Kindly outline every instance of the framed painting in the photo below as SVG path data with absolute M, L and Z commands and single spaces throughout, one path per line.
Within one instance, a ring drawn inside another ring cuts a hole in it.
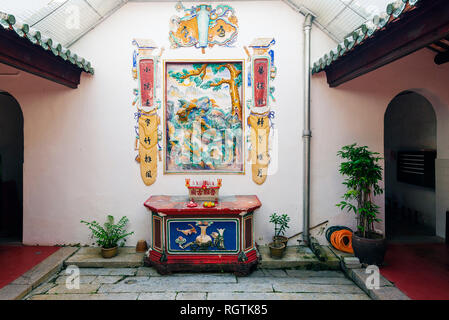
M 244 60 L 196 61 L 189 61 L 167 60 L 164 64 L 165 88 L 164 120 L 165 126 L 164 173 L 201 173 L 225 173 L 244 174 L 244 110 L 244 85 L 243 81 Z

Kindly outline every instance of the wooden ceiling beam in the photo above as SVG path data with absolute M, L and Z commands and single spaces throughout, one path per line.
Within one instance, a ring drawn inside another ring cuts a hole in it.
M 0 28 L 0 62 L 30 73 L 74 89 L 78 87 L 82 70 L 69 62 L 64 60 L 60 57 L 54 55 L 51 51 L 47 51 L 41 47 L 32 43 L 26 39 L 20 37 L 14 32 Z
M 334 87 L 367 73 L 392 62 L 427 46 L 449 35 L 449 1 L 445 0 L 421 0 L 418 7 L 391 24 L 361 45 L 356 47 L 349 53 L 333 63 L 325 69 L 329 86 Z
M 439 50 L 435 48 L 430 45 L 426 47 L 428 48 L 428 49 L 436 53 L 441 53 L 445 51 Z

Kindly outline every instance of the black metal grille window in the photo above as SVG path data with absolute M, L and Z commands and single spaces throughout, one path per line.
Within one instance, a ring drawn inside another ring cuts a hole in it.
M 397 167 L 397 180 L 406 183 L 431 188 L 435 188 L 435 167 L 436 151 L 410 151 L 408 152 L 398 152 Z

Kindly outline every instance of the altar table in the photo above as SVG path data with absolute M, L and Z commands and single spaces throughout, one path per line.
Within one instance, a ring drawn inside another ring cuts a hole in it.
M 256 267 L 259 260 L 259 254 L 256 247 L 254 232 L 254 211 L 262 205 L 256 195 L 240 195 L 220 197 L 215 207 L 203 208 L 203 203 L 199 202 L 197 207 L 188 207 L 189 200 L 188 196 L 172 196 L 156 195 L 149 198 L 144 205 L 151 211 L 152 243 L 149 251 L 145 258 L 145 265 L 152 266 L 161 274 L 167 274 L 178 271 L 231 271 L 238 275 L 247 275 Z

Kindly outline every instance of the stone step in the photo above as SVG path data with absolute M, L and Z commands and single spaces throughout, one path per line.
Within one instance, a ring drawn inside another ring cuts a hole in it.
M 65 266 L 73 265 L 77 266 L 81 268 L 134 268 L 138 267 L 143 266 L 143 261 L 144 253 L 136 253 L 135 247 L 122 247 L 117 250 L 119 250 L 118 255 L 112 258 L 106 259 L 101 256 L 101 249 L 97 247 L 83 247 L 78 250 L 78 252 L 71 257 L 65 261 Z
M 327 255 L 327 261 L 319 261 L 313 252 L 308 247 L 302 246 L 288 246 L 284 255 L 281 259 L 278 259 L 270 257 L 269 248 L 268 246 L 259 246 L 259 251 L 262 257 L 262 260 L 259 265 L 259 268 L 270 269 L 282 269 L 295 268 L 311 270 L 340 270 L 340 259 L 326 246 L 322 246 Z

